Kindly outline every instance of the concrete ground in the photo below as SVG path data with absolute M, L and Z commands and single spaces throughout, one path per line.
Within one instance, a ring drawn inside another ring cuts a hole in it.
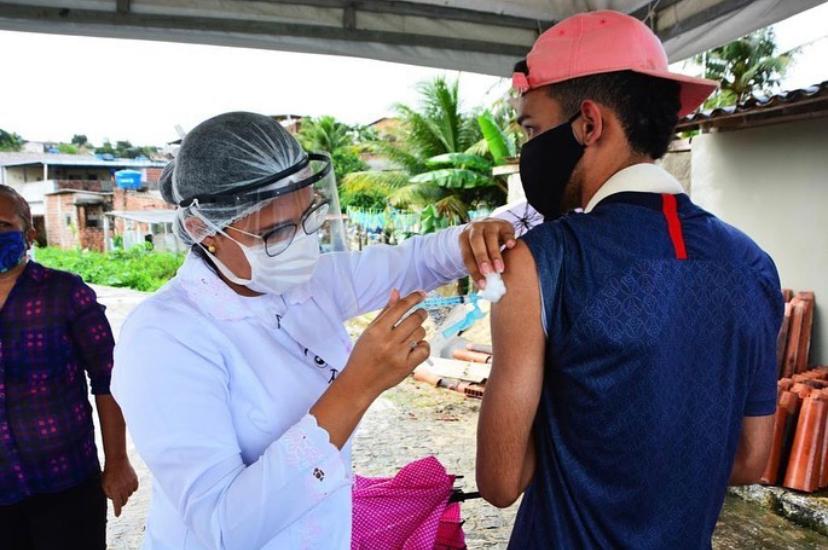
M 417 383 L 410 379 L 377 400 L 366 415 L 354 438 L 354 470 L 363 476 L 391 476 L 405 464 L 431 454 L 437 456 L 451 473 L 466 476 L 460 482 L 465 490 L 474 490 L 474 465 L 476 422 L 479 402 L 456 394 Z M 773 549 L 828 548 L 828 538 L 793 523 L 763 508 L 729 495 L 724 508 L 714 538 L 714 548 L 718 550 L 753 548 Z M 120 518 L 114 518 L 110 510 L 108 537 L 110 549 L 132 549 L 140 547 L 151 494 L 151 476 L 129 440 L 129 455 L 139 476 L 140 488 L 125 508 Z M 506 548 L 517 505 L 501 511 L 480 500 L 473 500 L 462 505 L 469 549 Z M 147 295 L 135 291 L 95 286 L 101 302 L 107 306 L 107 314 L 117 336 L 125 316 Z M 352 335 L 359 332 L 360 323 L 351 326 Z

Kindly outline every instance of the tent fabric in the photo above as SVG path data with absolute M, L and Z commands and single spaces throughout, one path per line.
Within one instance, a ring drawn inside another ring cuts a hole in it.
M 663 39 L 671 62 L 684 59 L 822 3 L 823 0 L 533 0 L 266 0 L 254 1 L 226 0 L 15 0 L 0 3 L 0 29 L 80 35 L 184 42 L 351 56 L 509 77 L 514 63 L 525 55 L 538 35 L 555 22 L 577 12 L 598 9 L 614 9 L 631 14 L 647 22 Z

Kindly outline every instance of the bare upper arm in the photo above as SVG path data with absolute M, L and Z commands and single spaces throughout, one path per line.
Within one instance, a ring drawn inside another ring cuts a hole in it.
M 765 416 L 747 416 L 743 418 L 739 447 L 739 452 L 743 451 L 749 455 L 756 455 L 754 454 L 766 455 L 771 446 L 772 442 L 774 415 L 767 415 Z
M 730 485 L 736 485 L 751 484 L 759 481 L 768 459 L 772 446 L 774 415 L 764 416 L 747 416 L 743 418 L 740 436 L 736 454 L 731 474 Z
M 492 307 L 492 330 L 495 366 L 493 375 L 514 376 L 525 382 L 542 377 L 543 364 L 546 340 L 542 322 L 542 304 L 540 286 L 534 259 L 528 247 L 520 240 L 518 245 L 504 255 L 506 267 L 503 277 L 507 292 L 498 304 Z
M 480 414 L 477 470 L 478 486 L 485 499 L 499 506 L 509 506 L 524 489 L 532 473 L 525 471 L 533 466 L 531 441 L 532 427 L 537 411 L 542 388 L 546 339 L 541 322 L 541 301 L 538 278 L 533 257 L 525 244 L 520 243 L 504 255 L 506 270 L 503 277 L 508 292 L 492 309 L 493 363 Z

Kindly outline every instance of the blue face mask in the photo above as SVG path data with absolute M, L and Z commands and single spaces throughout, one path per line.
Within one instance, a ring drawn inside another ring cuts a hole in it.
M 27 245 L 22 231 L 0 232 L 0 273 L 4 273 L 18 266 L 23 261 L 27 249 Z

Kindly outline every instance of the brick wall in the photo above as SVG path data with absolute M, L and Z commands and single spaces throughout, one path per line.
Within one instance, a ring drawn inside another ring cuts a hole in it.
M 161 175 L 163 171 L 163 168 L 146 168 L 146 180 L 148 184 L 157 183 L 160 179 Z
M 104 237 L 102 229 L 94 228 L 83 228 L 79 233 L 81 248 L 103 252 L 104 250 Z
M 78 208 L 74 206 L 74 193 L 47 195 L 45 199 L 45 221 L 47 245 L 63 248 L 73 248 L 80 244 L 78 232 L 79 223 L 78 216 Z
M 116 187 L 114 190 L 113 201 L 113 210 L 136 211 L 166 209 L 173 209 L 174 207 L 166 203 L 158 194 L 144 191 L 127 190 Z
M 102 207 L 98 206 L 82 206 L 76 207 L 77 216 L 78 220 L 77 239 L 81 248 L 103 252 L 104 250 L 104 242 L 102 225 L 95 227 L 88 227 L 88 222 L 87 215 L 91 209 L 97 213 L 98 224 L 102 224 Z
M 113 198 L 113 210 L 130 211 L 140 211 L 164 209 L 174 209 L 174 206 L 168 204 L 161 198 L 159 194 L 145 191 L 127 190 L 115 187 Z M 116 234 L 123 234 L 125 230 L 125 224 L 123 218 L 115 218 L 114 227 Z M 150 229 L 148 224 L 138 223 L 134 226 L 142 233 L 150 233 Z
M 44 221 L 47 245 L 67 249 L 79 247 L 99 251 L 104 251 L 103 224 L 104 205 L 75 206 L 74 202 L 78 195 L 72 193 L 48 194 L 45 198 L 45 212 Z M 87 209 L 92 209 L 96 215 L 98 227 L 87 227 Z

